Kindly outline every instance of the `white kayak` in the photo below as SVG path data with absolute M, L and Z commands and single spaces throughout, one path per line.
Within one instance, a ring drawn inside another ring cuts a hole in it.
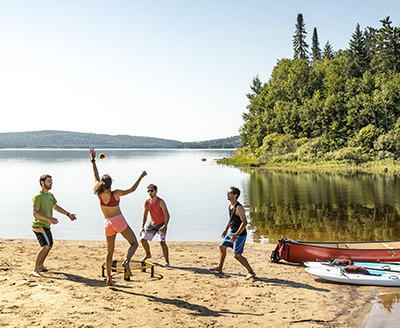
M 350 273 L 346 272 L 343 268 L 335 266 L 326 266 L 324 267 L 306 267 L 305 270 L 309 273 L 320 278 L 331 281 L 342 283 L 359 285 L 380 286 L 400 286 L 400 271 L 399 273 L 391 271 L 371 270 L 367 271 L 371 274 L 355 273 Z
M 400 272 L 400 263 L 398 262 L 360 262 L 356 261 L 358 262 L 353 262 L 352 265 L 353 265 L 365 268 L 368 270 L 372 269 L 377 270 L 383 270 L 387 271 Z M 311 261 L 309 262 L 304 262 L 304 265 L 308 267 L 319 268 L 334 267 L 332 266 L 344 267 L 344 265 L 341 265 L 343 266 L 333 264 L 329 261 L 319 261 L 317 262 Z

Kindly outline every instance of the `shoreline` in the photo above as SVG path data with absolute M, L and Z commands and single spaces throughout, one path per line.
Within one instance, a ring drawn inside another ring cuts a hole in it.
M 45 264 L 49 270 L 42 279 L 30 276 L 39 246 L 36 239 L 0 239 L 0 290 L 2 297 L 0 304 L 0 326 L 25 327 L 101 327 L 105 326 L 126 327 L 237 327 L 241 326 L 278 327 L 349 327 L 360 326 L 365 317 L 372 307 L 371 301 L 381 289 L 374 287 L 361 287 L 331 283 L 317 279 L 304 271 L 304 266 L 288 263 L 274 264 L 269 262 L 270 253 L 276 246 L 272 244 L 246 244 L 243 255 L 247 258 L 257 275 L 256 279 L 244 280 L 247 272 L 232 256 L 232 251 L 228 251 L 223 274 L 212 273 L 209 269 L 217 264 L 219 255 L 218 242 L 169 242 L 171 267 L 164 267 L 161 249 L 157 242 L 150 243 L 153 257 L 147 261 L 155 264 L 155 276 L 151 279 L 149 271 L 134 270 L 130 281 L 124 280 L 121 272 L 113 273 L 114 287 L 105 287 L 105 278 L 101 276 L 101 267 L 104 262 L 106 247 L 105 241 L 88 241 L 56 240 Z M 123 259 L 128 245 L 125 241 L 117 241 L 114 259 Z M 140 245 L 133 259 L 140 259 L 145 253 Z

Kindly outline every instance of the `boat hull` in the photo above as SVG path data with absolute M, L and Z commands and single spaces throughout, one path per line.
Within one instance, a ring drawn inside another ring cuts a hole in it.
M 369 262 L 381 261 L 386 262 L 400 262 L 400 241 L 359 242 L 311 242 L 295 241 L 284 237 L 278 241 L 278 244 L 271 256 L 271 262 L 277 263 L 281 260 L 285 260 L 289 262 L 300 263 L 308 261 L 329 260 L 336 258 L 348 258 L 356 261 Z M 395 247 L 389 246 L 394 244 Z
M 375 262 L 354 262 L 352 265 L 359 267 L 362 267 L 368 270 L 372 269 L 373 270 L 379 270 L 400 273 L 400 263 L 393 263 L 381 262 L 383 263 Z M 323 269 L 331 267 L 345 267 L 345 265 L 340 266 L 336 265 L 333 265 L 329 262 L 323 262 L 319 261 L 317 262 L 304 262 L 305 266 L 310 268 Z
M 338 267 L 319 268 L 313 267 L 306 267 L 305 270 L 309 273 L 317 277 L 330 281 L 341 283 L 358 285 L 379 286 L 389 286 L 396 287 L 400 286 L 400 273 L 386 272 L 381 273 L 381 275 L 370 275 L 354 273 L 346 273 Z M 371 271 L 372 273 L 379 274 L 379 271 Z

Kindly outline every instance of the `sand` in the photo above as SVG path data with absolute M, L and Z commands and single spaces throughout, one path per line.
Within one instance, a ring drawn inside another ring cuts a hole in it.
M 324 282 L 306 273 L 303 266 L 288 264 L 271 264 L 268 259 L 275 245 L 247 244 L 243 255 L 247 258 L 257 274 L 257 279 L 245 280 L 246 271 L 232 256 L 229 250 L 223 274 L 212 273 L 209 269 L 217 264 L 219 252 L 218 243 L 198 242 L 169 242 L 171 267 L 164 267 L 161 249 L 157 242 L 150 243 L 153 255 L 151 262 L 155 263 L 155 274 L 152 279 L 149 269 L 144 272 L 135 270 L 130 281 L 124 280 L 123 272 L 113 272 L 114 287 L 106 287 L 105 278 L 101 276 L 101 269 L 105 254 L 105 241 L 63 241 L 57 240 L 45 264 L 49 270 L 42 279 L 30 276 L 39 246 L 36 240 L 14 239 L 0 239 L 0 327 L 11 327 L 354 327 L 359 326 L 369 309 L 374 289 Z M 117 241 L 115 259 L 123 259 L 127 248 L 127 242 Z M 134 257 L 139 260 L 145 253 L 140 245 Z

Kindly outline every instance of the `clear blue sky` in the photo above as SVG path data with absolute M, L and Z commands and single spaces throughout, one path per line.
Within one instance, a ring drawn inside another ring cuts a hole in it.
M 164 0 L 155 1 L 117 0 L 113 1 L 89 0 L 0 0 L 0 78 L 1 88 L 0 105 L 3 116 L 0 122 L 0 132 L 12 132 L 50 129 L 55 130 L 158 137 L 183 141 L 196 141 L 228 137 L 239 134 L 243 113 L 248 102 L 246 97 L 252 78 L 258 74 L 262 81 L 267 81 L 278 59 L 293 57 L 292 41 L 298 12 L 302 13 L 308 34 L 307 41 L 310 45 L 313 28 L 317 27 L 321 49 L 328 39 L 335 50 L 346 48 L 358 22 L 363 30 L 367 26 L 379 28 L 381 19 L 390 16 L 394 26 L 400 26 L 400 4 L 398 0 L 331 1 L 311 0 L 272 1 Z

